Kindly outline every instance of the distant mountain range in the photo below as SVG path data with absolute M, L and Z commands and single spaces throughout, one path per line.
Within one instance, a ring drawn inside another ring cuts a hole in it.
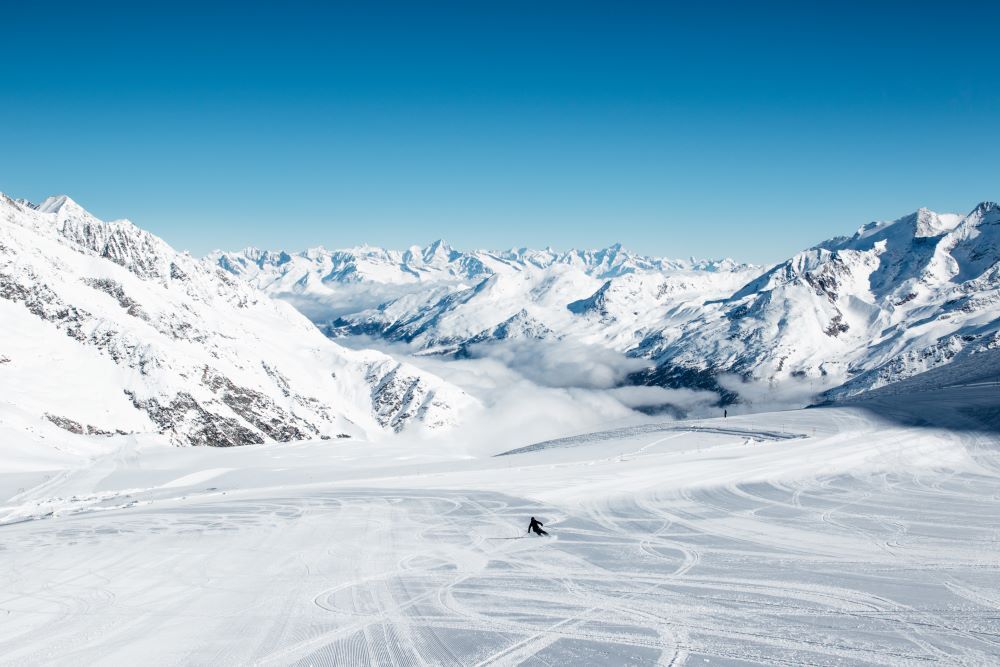
M 477 346 L 522 340 L 563 341 L 603 346 L 649 362 L 649 369 L 632 374 L 629 383 L 716 389 L 725 403 L 741 399 L 740 385 L 795 386 L 826 400 L 848 397 L 990 349 L 1000 340 L 1000 206 L 985 201 L 966 215 L 939 214 L 923 209 L 894 221 L 869 223 L 852 235 L 829 240 L 768 268 L 730 261 L 665 260 L 632 253 L 617 245 L 602 250 L 558 252 L 551 250 L 459 251 L 440 241 L 401 252 L 370 247 L 331 251 L 319 248 L 297 253 L 250 250 L 213 254 L 207 260 L 272 295 L 293 302 L 331 337 L 365 334 L 407 343 L 419 352 L 462 356 L 476 353 Z
M 378 352 L 346 350 L 324 336 L 300 313 L 209 263 L 173 250 L 166 242 L 126 221 L 101 222 L 67 197 L 51 197 L 38 205 L 0 195 L 0 387 L 0 423 L 16 422 L 31 430 L 56 427 L 78 433 L 97 435 L 161 433 L 177 444 L 237 445 L 313 438 L 372 437 L 409 428 L 442 429 L 458 423 L 464 410 L 476 406 L 473 398 L 438 378 Z
M 716 271 L 731 270 L 737 266 L 732 260 L 708 261 L 664 259 L 633 254 L 618 244 L 599 250 L 575 250 L 560 252 L 552 250 L 513 249 L 505 251 L 457 251 L 441 239 L 425 247 L 414 246 L 404 251 L 365 246 L 341 250 L 329 250 L 319 247 L 292 254 L 284 251 L 268 251 L 250 248 L 237 252 L 215 252 L 208 257 L 221 267 L 270 292 L 295 292 L 331 290 L 345 284 L 366 283 L 409 285 L 422 283 L 477 282 L 492 275 L 535 270 L 577 270 L 600 280 L 641 272 L 688 270 Z

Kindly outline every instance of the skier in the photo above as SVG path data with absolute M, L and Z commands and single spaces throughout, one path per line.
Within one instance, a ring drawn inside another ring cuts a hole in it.
M 726 410 L 724 410 L 724 418 L 727 418 L 728 416 L 728 411 Z
M 532 516 L 528 528 L 528 533 L 529 535 L 532 531 L 536 534 L 540 536 L 548 535 L 548 533 L 540 528 L 544 525 Z

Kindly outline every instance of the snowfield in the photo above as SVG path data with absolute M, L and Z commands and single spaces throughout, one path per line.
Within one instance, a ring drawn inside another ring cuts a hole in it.
M 4 413 L 0 514 L 0 663 L 7 664 L 683 665 L 896 665 L 992 665 L 1000 661 L 1000 462 L 997 433 L 1000 387 L 982 383 L 903 395 L 885 395 L 851 405 L 669 424 L 564 439 L 503 457 L 469 446 L 415 447 L 403 437 L 376 443 L 353 440 L 269 444 L 231 449 L 169 447 L 153 436 L 100 437 L 39 430 Z M 523 537 L 530 515 L 542 519 L 551 538 Z M 508 451 L 532 444 L 511 441 Z

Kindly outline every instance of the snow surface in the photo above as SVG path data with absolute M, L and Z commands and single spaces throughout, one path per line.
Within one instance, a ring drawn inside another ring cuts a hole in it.
M 0 661 L 4 664 L 434 664 L 467 665 L 637 664 L 990 665 L 1000 661 L 1000 451 L 997 436 L 1000 400 L 995 386 L 979 384 L 880 397 L 872 403 L 752 415 L 587 434 L 499 458 L 470 441 L 463 446 L 414 448 L 403 436 L 389 442 L 323 441 L 223 449 L 169 447 L 153 437 L 74 435 L 58 429 L 27 431 L 8 410 L 0 427 Z M 550 538 L 523 537 L 530 515 L 542 519 Z M 504 451 L 532 444 L 512 441 Z

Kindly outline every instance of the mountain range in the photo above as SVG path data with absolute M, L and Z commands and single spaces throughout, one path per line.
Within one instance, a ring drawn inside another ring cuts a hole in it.
M 767 268 L 725 260 L 672 260 L 638 255 L 616 245 L 601 250 L 558 252 L 552 250 L 458 251 L 441 241 L 400 252 L 370 247 L 336 250 L 215 252 L 206 260 L 273 296 L 291 301 L 332 338 L 363 334 L 409 345 L 415 353 L 463 356 L 479 354 L 489 346 L 527 341 L 568 342 L 607 348 L 649 364 L 626 379 L 626 383 L 716 390 L 725 404 L 793 390 L 806 401 L 842 399 L 996 347 L 1000 325 L 1000 206 L 984 201 L 967 214 L 938 214 L 924 208 L 895 220 L 865 224 L 853 234 L 830 239 Z
M 65 195 L 37 204 L 0 195 L 0 378 L 7 390 L 0 401 L 2 419 L 43 435 L 54 428 L 95 435 L 157 433 L 177 444 L 234 445 L 336 437 L 376 438 L 399 431 L 432 432 L 454 427 L 482 406 L 454 384 L 382 352 L 358 348 L 361 340 L 401 344 L 409 354 L 455 358 L 474 357 L 510 346 L 545 346 L 546 354 L 573 356 L 608 351 L 629 362 L 618 384 L 711 390 L 722 404 L 768 402 L 783 395 L 793 402 L 842 401 L 943 366 L 975 369 L 980 354 L 1000 347 L 1000 206 L 986 201 L 963 215 L 920 210 L 895 220 L 865 224 L 853 234 L 830 239 L 768 268 L 723 260 L 673 260 L 636 254 L 618 245 L 599 250 L 460 251 L 441 241 L 400 251 L 369 247 L 335 250 L 218 252 L 197 259 L 127 221 L 100 221 Z

